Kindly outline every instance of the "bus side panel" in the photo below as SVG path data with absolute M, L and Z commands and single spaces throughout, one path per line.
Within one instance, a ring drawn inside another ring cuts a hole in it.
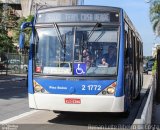
M 119 50 L 119 57 L 118 70 L 118 74 L 117 83 L 116 92 L 115 96 L 117 97 L 120 97 L 124 95 L 124 25 L 123 10 L 121 10 L 121 15 L 120 13 L 121 18 L 121 22 L 119 23 L 121 23 L 120 28 L 120 35 Z

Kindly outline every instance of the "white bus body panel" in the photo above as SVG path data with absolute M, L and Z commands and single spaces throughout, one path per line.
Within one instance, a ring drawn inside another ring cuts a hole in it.
M 30 108 L 39 109 L 52 110 L 57 111 L 61 111 L 80 112 L 124 112 L 124 96 L 120 97 L 110 96 L 100 96 L 94 95 L 96 96 L 90 95 L 67 95 L 49 94 L 44 94 L 37 93 L 33 94 L 29 94 L 29 106 Z M 65 102 L 65 98 L 76 98 L 81 99 L 81 104 L 66 104 Z

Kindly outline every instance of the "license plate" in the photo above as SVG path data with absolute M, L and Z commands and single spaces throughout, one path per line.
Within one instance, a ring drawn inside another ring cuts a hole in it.
M 65 98 L 65 103 L 68 104 L 81 104 L 81 99 L 75 98 Z

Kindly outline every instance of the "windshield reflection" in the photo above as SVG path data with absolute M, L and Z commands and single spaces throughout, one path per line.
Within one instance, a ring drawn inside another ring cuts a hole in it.
M 43 28 L 37 28 L 37 41 L 36 48 L 35 69 L 35 73 L 37 67 L 41 68 L 40 73 L 47 75 L 64 75 L 87 76 L 94 76 L 115 75 L 117 72 L 117 55 L 118 47 L 117 49 L 118 39 L 118 28 L 110 28 L 97 25 L 93 27 L 65 27 Z M 83 69 L 83 74 L 75 70 L 80 68 Z

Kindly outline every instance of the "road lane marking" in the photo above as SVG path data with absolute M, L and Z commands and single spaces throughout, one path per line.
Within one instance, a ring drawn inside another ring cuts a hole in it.
M 11 81 L 21 81 L 27 79 L 25 78 L 12 78 Z
M 13 81 L 22 81 L 27 79 L 25 78 L 13 78 L 11 79 L 0 79 L 0 83 Z
M 41 110 L 33 110 L 28 112 L 27 112 L 14 117 L 12 117 L 8 119 L 1 121 L 0 124 L 7 124 L 14 121 L 19 119 L 33 114 L 40 111 Z
M 5 82 L 9 82 L 11 80 L 0 80 L 0 83 Z

